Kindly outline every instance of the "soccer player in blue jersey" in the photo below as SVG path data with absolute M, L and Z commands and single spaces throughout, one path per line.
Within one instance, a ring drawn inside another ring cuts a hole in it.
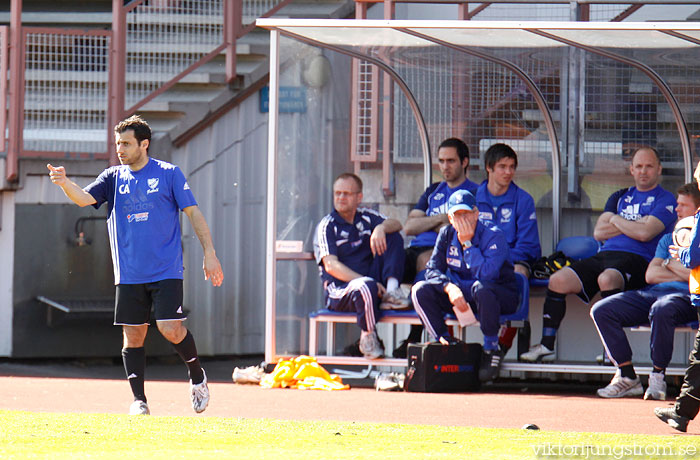
M 598 219 L 594 231 L 594 239 L 606 242 L 596 255 L 576 262 L 556 272 L 550 277 L 543 310 L 543 330 L 541 342 L 520 356 L 521 360 L 531 362 L 553 359 L 556 334 L 565 314 L 567 294 L 577 294 L 584 302 L 589 302 L 599 290 L 603 298 L 616 294 L 625 290 L 638 289 L 645 286 L 645 274 L 649 261 L 653 258 L 657 244 L 663 234 L 671 232 L 676 220 L 674 195 L 658 185 L 662 169 L 657 152 L 652 147 L 642 147 L 634 155 L 630 168 L 635 184 L 622 195 L 618 201 L 616 213 L 604 211 Z
M 362 201 L 362 180 L 354 174 L 346 173 L 337 177 L 333 185 L 334 211 L 323 218 L 317 227 L 314 243 L 314 251 L 324 288 L 327 308 L 331 310 L 356 312 L 358 325 L 361 329 L 359 348 L 361 353 L 370 360 L 383 356 L 384 350 L 375 330 L 376 323 L 379 317 L 379 301 L 390 292 L 397 289 L 403 273 L 405 256 L 402 237 L 399 233 L 402 227 L 400 222 L 371 209 L 359 206 Z
M 203 267 L 205 278 L 210 280 L 213 286 L 221 286 L 224 277 L 221 266 L 215 252 L 209 228 L 182 172 L 177 166 L 148 157 L 151 129 L 145 121 L 136 115 L 116 124 L 115 131 L 116 149 L 120 165 L 111 167 L 102 172 L 95 181 L 83 189 L 67 178 L 65 168 L 47 165 L 52 182 L 60 187 L 68 198 L 81 207 L 91 205 L 98 209 L 106 201 L 109 215 L 107 220 L 116 286 L 115 325 L 122 325 L 124 339 L 122 353 L 126 374 L 134 396 L 129 414 L 150 414 L 144 389 L 145 359 L 144 343 L 153 308 L 157 326 L 162 335 L 170 342 L 188 367 L 190 379 L 190 394 L 193 409 L 199 413 L 206 409 L 209 399 L 206 375 L 200 364 L 194 339 L 183 323 L 186 318 L 182 305 L 183 297 L 183 267 L 179 213 L 180 209 L 187 215 L 204 249 Z
M 490 222 L 479 220 L 479 212 L 474 195 L 465 190 L 458 190 L 449 197 L 448 217 L 451 223 L 440 231 L 435 248 L 427 265 L 426 279 L 415 284 L 412 289 L 412 300 L 417 313 L 433 339 L 447 345 L 454 341 L 445 324 L 444 315 L 456 309 L 465 312 L 471 309 L 478 318 L 484 338 L 484 350 L 479 376 L 482 381 L 491 381 L 497 377 L 500 367 L 498 361 L 499 352 L 498 333 L 500 326 L 500 315 L 512 313 L 517 309 L 518 295 L 515 273 L 509 255 L 510 250 L 503 231 Z
M 529 279 L 532 265 L 541 255 L 541 251 L 534 200 L 531 195 L 516 185 L 513 181 L 518 164 L 517 154 L 508 144 L 496 143 L 489 147 L 484 154 L 484 162 L 487 178 L 478 188 L 475 195 L 479 212 L 479 218 L 483 221 L 488 221 L 499 227 L 505 234 L 510 250 L 510 261 L 514 266 L 515 271 Z M 511 345 L 518 329 L 510 327 L 501 329 L 499 336 L 500 355 L 495 366 L 499 365 Z
M 441 143 L 437 149 L 438 165 L 444 181 L 431 184 L 423 193 L 414 208 L 410 211 L 404 226 L 406 235 L 415 237 L 410 243 L 406 251 L 406 264 L 404 273 L 403 282 L 411 284 L 424 278 L 424 270 L 433 250 L 440 229 L 450 223 L 447 214 L 447 202 L 452 193 L 458 190 L 466 190 L 475 195 L 478 185 L 467 178 L 467 173 L 469 165 L 469 148 L 462 140 L 455 138 L 448 138 Z M 423 327 L 413 325 L 408 337 L 393 351 L 393 356 L 397 358 L 405 358 L 408 344 L 420 341 Z

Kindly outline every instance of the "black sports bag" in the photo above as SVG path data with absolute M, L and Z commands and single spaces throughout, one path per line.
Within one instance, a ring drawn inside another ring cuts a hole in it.
M 482 351 L 482 346 L 477 343 L 467 343 L 459 341 L 449 345 L 444 345 L 438 342 L 409 344 L 407 352 L 408 365 L 404 387 L 406 392 L 471 392 L 478 391 L 480 387 L 478 374 Z

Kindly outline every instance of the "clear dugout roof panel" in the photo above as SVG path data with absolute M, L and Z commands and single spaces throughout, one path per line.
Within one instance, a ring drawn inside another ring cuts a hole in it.
M 267 29 L 274 29 L 325 44 L 360 49 L 375 47 L 397 48 L 420 46 L 439 46 L 432 42 L 409 37 L 404 32 L 414 32 L 459 46 L 494 48 L 505 47 L 547 47 L 566 46 L 554 38 L 561 38 L 587 46 L 629 49 L 689 48 L 697 45 L 700 35 L 700 24 L 683 22 L 655 23 L 567 22 L 536 22 L 506 21 L 502 22 L 452 21 L 354 20 L 264 19 L 257 19 L 257 25 Z M 537 32 L 549 33 L 553 38 L 538 37 Z

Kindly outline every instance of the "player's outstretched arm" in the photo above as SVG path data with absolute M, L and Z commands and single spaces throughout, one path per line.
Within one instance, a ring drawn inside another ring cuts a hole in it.
M 63 166 L 55 167 L 50 164 L 47 164 L 51 181 L 60 187 L 68 198 L 80 207 L 91 205 L 96 203 L 95 198 L 90 194 L 86 192 L 80 187 L 72 181 L 67 178 L 65 169 Z
M 219 286 L 223 283 L 224 275 L 220 262 L 217 257 L 215 251 L 209 228 L 203 215 L 197 206 L 190 206 L 182 210 L 188 217 L 203 248 L 204 255 L 203 268 L 205 276 L 205 280 L 210 280 L 213 286 Z

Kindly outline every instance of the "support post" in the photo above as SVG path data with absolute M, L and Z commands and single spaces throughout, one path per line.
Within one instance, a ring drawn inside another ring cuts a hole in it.
M 280 32 L 273 29 L 270 33 L 270 64 L 268 126 L 267 182 L 267 207 L 265 267 L 266 272 L 265 283 L 265 361 L 272 362 L 276 357 L 276 236 L 276 220 L 277 166 L 278 125 L 279 117 L 278 108 L 279 86 L 279 50 Z
M 224 2 L 224 38 L 226 46 L 225 50 L 226 56 L 226 80 L 227 84 L 233 83 L 236 78 L 236 66 L 237 62 L 236 47 L 236 42 L 241 30 L 242 22 L 242 13 L 243 11 L 242 0 L 233 0 Z
M 113 127 L 121 120 L 124 115 L 126 84 L 125 80 L 126 70 L 126 35 L 127 31 L 126 18 L 126 13 L 123 4 L 123 0 L 112 0 L 112 34 L 110 42 L 109 95 L 108 111 L 107 146 L 111 165 L 116 165 L 118 161 L 114 144 L 114 138 Z
M 9 111 L 9 133 L 6 169 L 6 181 L 15 182 L 19 180 L 18 173 L 18 165 L 20 154 L 23 149 L 24 94 L 24 47 L 22 27 L 22 0 L 11 0 L 10 30 L 10 77 L 9 94 L 10 98 Z

